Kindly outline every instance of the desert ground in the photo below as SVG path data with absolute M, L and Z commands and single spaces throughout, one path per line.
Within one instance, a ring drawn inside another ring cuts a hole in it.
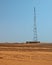
M 23 43 L 0 43 L 0 65 L 52 65 L 52 44 L 44 43 L 34 43 L 36 44 L 32 43 L 33 44 L 27 43 L 29 44 Z

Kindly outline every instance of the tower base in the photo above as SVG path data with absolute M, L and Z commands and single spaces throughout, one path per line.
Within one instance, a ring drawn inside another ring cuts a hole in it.
M 39 43 L 40 43 L 40 41 L 26 41 L 26 43 L 36 43 L 34 44 Z

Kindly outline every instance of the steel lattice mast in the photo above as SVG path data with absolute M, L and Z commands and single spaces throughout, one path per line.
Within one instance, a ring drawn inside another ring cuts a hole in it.
M 35 42 L 39 41 L 37 39 L 37 31 L 36 20 L 36 12 L 34 7 L 34 30 L 33 28 L 34 37 L 33 38 L 34 42 Z

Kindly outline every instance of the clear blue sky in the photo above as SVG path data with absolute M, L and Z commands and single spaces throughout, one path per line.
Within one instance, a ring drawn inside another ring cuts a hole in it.
M 28 40 L 33 40 L 33 26 L 34 20 L 33 22 L 34 18 L 33 20 L 34 15 L 33 12 L 34 14 L 33 10 L 34 6 L 36 7 L 36 18 L 37 24 L 38 36 L 38 40 L 42 41 L 43 42 L 52 42 L 52 0 L 0 0 L 0 42 L 22 42 Z

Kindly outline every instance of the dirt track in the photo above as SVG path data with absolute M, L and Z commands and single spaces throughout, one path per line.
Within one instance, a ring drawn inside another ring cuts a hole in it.
M 33 45 L 35 44 L 30 45 L 32 44 L 28 45 L 30 44 L 25 44 L 21 45 L 17 44 L 16 45 L 14 44 L 8 45 L 10 44 L 0 44 L 0 65 L 52 65 L 52 44 L 43 44 L 45 45 L 37 44 Z M 50 50 L 51 48 L 51 52 Z

